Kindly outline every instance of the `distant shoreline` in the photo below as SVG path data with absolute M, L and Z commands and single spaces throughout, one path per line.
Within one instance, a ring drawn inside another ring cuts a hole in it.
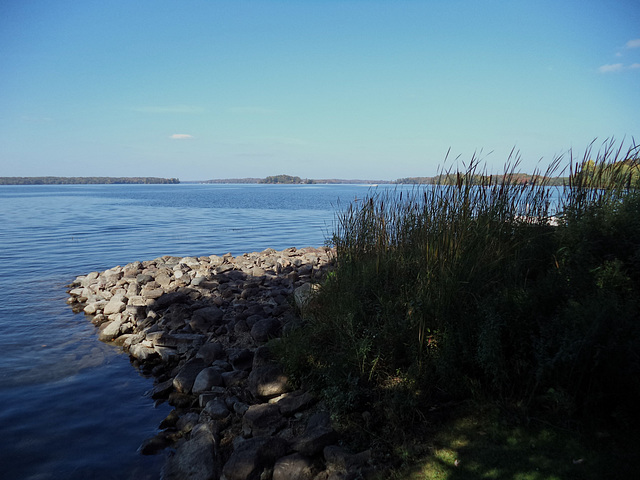
M 40 177 L 0 177 L 0 185 L 51 185 L 104 184 L 180 184 L 179 179 L 175 178 L 141 177 L 67 177 L 44 176 Z

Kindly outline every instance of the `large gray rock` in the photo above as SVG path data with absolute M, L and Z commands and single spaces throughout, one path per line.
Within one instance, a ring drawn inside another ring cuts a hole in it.
M 283 457 L 276 461 L 273 470 L 272 480 L 310 480 L 314 478 L 315 472 L 314 466 L 312 460 L 297 453 Z
M 208 331 L 212 328 L 220 325 L 224 314 L 221 309 L 215 306 L 211 306 L 196 310 L 192 315 L 189 324 L 194 331 L 203 332 L 203 333 Z
M 205 367 L 203 360 L 195 358 L 185 363 L 173 380 L 173 385 L 176 391 L 180 393 L 189 393 L 194 385 L 195 380 L 198 375 Z
M 312 456 L 322 451 L 327 446 L 335 442 L 338 436 L 334 429 L 332 428 L 329 415 L 325 412 L 319 412 L 310 417 L 305 431 L 301 436 L 297 437 L 292 446 L 293 450 L 304 455 Z
M 115 314 L 122 312 L 126 309 L 126 305 L 122 299 L 117 299 L 119 298 L 113 297 L 104 307 L 103 313 L 106 315 L 110 315 Z
M 281 368 L 278 365 L 272 364 L 253 369 L 249 375 L 248 380 L 248 386 L 249 390 L 256 398 L 263 399 L 268 399 L 290 391 L 290 387 L 287 376 L 283 373 Z
M 195 357 L 203 359 L 206 364 L 211 364 L 216 360 L 220 359 L 224 357 L 225 353 L 223 346 L 219 343 L 215 342 L 209 342 L 202 345 L 198 351 Z
M 261 474 L 266 468 L 270 468 L 274 465 L 275 461 L 285 455 L 288 449 L 288 441 L 278 437 L 263 436 L 248 439 L 238 445 L 223 468 L 223 474 L 226 480 L 257 480 L 261 478 Z
M 223 385 L 223 379 L 221 373 L 217 369 L 210 367 L 202 369 L 195 379 L 192 388 L 192 392 L 195 394 L 199 394 L 208 391 L 210 391 L 212 387 L 217 386 Z
M 278 405 L 280 412 L 284 415 L 292 415 L 297 412 L 305 409 L 315 402 L 315 397 L 308 392 L 298 391 L 281 395 L 281 396 L 270 401 Z
M 276 337 L 280 332 L 281 327 L 280 323 L 277 319 L 273 318 L 266 318 L 256 322 L 251 329 L 251 336 L 258 342 L 262 343 L 267 341 L 271 338 Z
M 217 477 L 217 473 L 219 469 L 215 461 L 215 449 L 216 447 L 214 435 L 206 424 L 200 424 L 192 431 L 190 439 L 180 445 L 174 455 L 168 459 L 165 465 L 163 473 L 163 480 L 211 480 Z
M 102 326 L 99 334 L 99 340 L 107 342 L 111 341 L 118 336 L 120 332 L 120 328 L 123 322 L 122 318 L 112 321 L 104 325 L 103 329 Z
M 278 407 L 276 404 L 264 404 L 250 405 L 245 413 L 243 419 L 243 433 L 247 436 L 253 436 L 272 435 L 284 427 L 287 423 L 286 419 L 282 416 Z

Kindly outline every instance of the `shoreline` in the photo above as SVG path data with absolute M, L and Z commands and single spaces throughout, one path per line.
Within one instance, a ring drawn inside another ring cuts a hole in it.
M 279 365 L 272 361 L 268 343 L 303 322 L 296 311 L 302 310 L 312 291 L 312 283 L 320 280 L 333 261 L 334 253 L 329 247 L 276 250 L 271 249 L 236 256 L 180 257 L 166 256 L 79 276 L 70 285 L 68 302 L 75 312 L 84 312 L 99 329 L 99 339 L 121 347 L 130 357 L 132 365 L 155 379 L 150 395 L 158 402 L 166 401 L 175 408 L 159 426 L 160 432 L 143 443 L 138 451 L 143 455 L 168 453 L 163 470 L 163 479 L 218 479 L 235 480 L 257 478 L 280 480 L 288 478 L 326 479 L 331 476 L 370 471 L 371 451 L 352 453 L 337 445 L 339 438 L 323 405 L 309 392 L 294 391 Z

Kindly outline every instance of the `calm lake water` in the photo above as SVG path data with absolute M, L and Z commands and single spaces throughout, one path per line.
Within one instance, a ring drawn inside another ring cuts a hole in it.
M 66 302 L 66 285 L 79 275 L 164 255 L 187 256 L 238 254 L 274 248 L 321 246 L 331 230 L 336 209 L 366 195 L 370 187 L 355 185 L 80 185 L 58 186 L 0 186 L 0 448 L 2 479 L 156 479 L 164 457 L 144 457 L 135 452 L 143 440 L 157 433 L 157 426 L 172 408 L 164 404 L 158 406 L 145 394 L 153 385 L 152 379 L 142 377 L 130 364 L 126 354 L 97 340 L 96 328 L 82 314 L 74 315 Z

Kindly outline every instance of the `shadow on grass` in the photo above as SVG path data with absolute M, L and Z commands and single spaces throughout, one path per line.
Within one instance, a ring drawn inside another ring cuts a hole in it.
M 412 457 L 411 465 L 396 472 L 393 478 L 416 480 L 516 479 L 520 480 L 609 479 L 635 478 L 640 469 L 640 461 L 637 455 L 638 433 L 596 431 L 591 434 L 580 434 L 533 422 L 527 426 L 517 425 L 502 419 L 497 411 L 474 413 L 467 409 L 453 414 L 452 418 L 438 428 L 430 445 L 424 447 L 425 455 Z

